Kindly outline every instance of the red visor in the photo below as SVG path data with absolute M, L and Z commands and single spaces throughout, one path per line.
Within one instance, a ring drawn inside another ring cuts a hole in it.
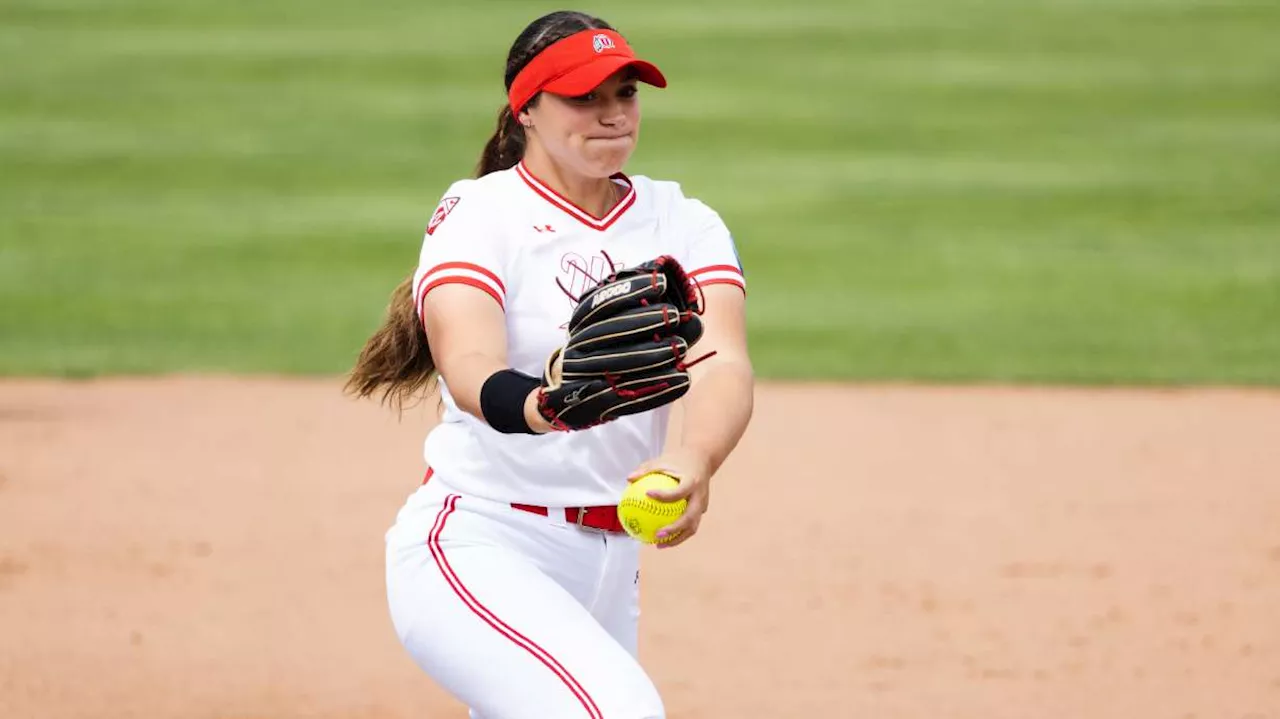
M 661 88 L 667 85 L 666 79 L 655 65 L 636 58 L 630 47 L 621 35 L 611 30 L 590 29 L 575 34 L 554 43 L 542 51 L 519 72 L 509 91 L 509 102 L 514 113 L 518 114 L 535 95 L 542 91 L 570 97 L 587 94 L 619 69 L 630 66 L 636 69 L 639 81 Z

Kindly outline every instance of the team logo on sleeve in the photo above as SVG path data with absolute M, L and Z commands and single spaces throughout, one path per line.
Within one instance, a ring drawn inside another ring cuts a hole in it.
M 461 198 L 455 197 L 445 197 L 436 209 L 431 218 L 426 229 L 426 235 L 432 235 L 438 226 L 443 223 L 449 214 L 458 203 Z

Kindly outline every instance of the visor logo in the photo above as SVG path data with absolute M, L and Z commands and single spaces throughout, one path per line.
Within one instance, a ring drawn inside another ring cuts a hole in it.
M 614 49 L 615 45 L 612 39 L 608 35 L 602 34 L 597 34 L 593 36 L 593 49 L 597 54 L 609 49 Z

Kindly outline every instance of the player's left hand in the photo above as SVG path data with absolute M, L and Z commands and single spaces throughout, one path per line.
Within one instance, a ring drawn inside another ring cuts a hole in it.
M 686 353 L 702 336 L 703 293 L 673 256 L 663 255 L 639 265 L 614 271 L 585 293 L 573 299 L 575 306 L 570 318 L 566 343 L 547 358 L 537 396 L 537 410 L 554 429 L 565 431 L 582 430 L 632 414 L 649 411 L 679 400 L 690 388 L 692 380 L 689 369 L 714 353 L 691 360 Z
M 685 542 L 697 532 L 703 515 L 708 510 L 710 484 L 711 464 L 709 459 L 697 452 L 681 448 L 666 453 L 659 457 L 644 463 L 628 476 L 628 481 L 633 481 L 650 472 L 660 472 L 670 475 L 679 481 L 679 485 L 671 490 L 650 490 L 647 495 L 660 501 L 669 502 L 687 498 L 688 504 L 681 517 L 658 533 L 658 538 L 673 537 L 668 541 L 664 541 L 656 545 L 660 550 L 677 546 Z

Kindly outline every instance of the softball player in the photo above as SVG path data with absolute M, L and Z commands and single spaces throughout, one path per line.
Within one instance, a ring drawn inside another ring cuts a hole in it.
M 475 174 L 450 186 L 426 227 L 417 271 L 394 293 L 386 323 L 366 344 L 347 386 L 361 397 L 378 392 L 396 404 L 411 399 L 439 375 L 443 418 L 426 438 L 427 479 L 406 501 L 386 535 L 388 601 L 395 630 L 410 655 L 432 678 L 484 719 L 647 719 L 666 716 L 657 690 L 637 661 L 639 543 L 623 533 L 615 505 L 628 480 L 656 468 L 678 477 L 681 485 L 659 499 L 688 498 L 688 509 L 662 548 L 676 547 L 694 535 L 708 503 L 709 481 L 744 433 L 752 411 L 753 375 L 746 348 L 744 277 L 729 233 L 718 214 L 671 183 L 621 173 L 638 140 L 641 116 L 636 84 L 666 87 L 659 68 L 635 57 L 624 38 L 602 20 L 576 12 L 554 12 L 533 22 L 518 36 L 506 60 L 507 101 Z M 664 448 L 670 403 L 584 428 L 554 426 L 540 408 L 548 359 L 565 343 L 566 325 L 582 293 L 615 270 L 666 255 L 676 258 L 703 294 L 702 332 L 690 353 L 714 355 L 690 370 L 683 431 L 676 446 Z

